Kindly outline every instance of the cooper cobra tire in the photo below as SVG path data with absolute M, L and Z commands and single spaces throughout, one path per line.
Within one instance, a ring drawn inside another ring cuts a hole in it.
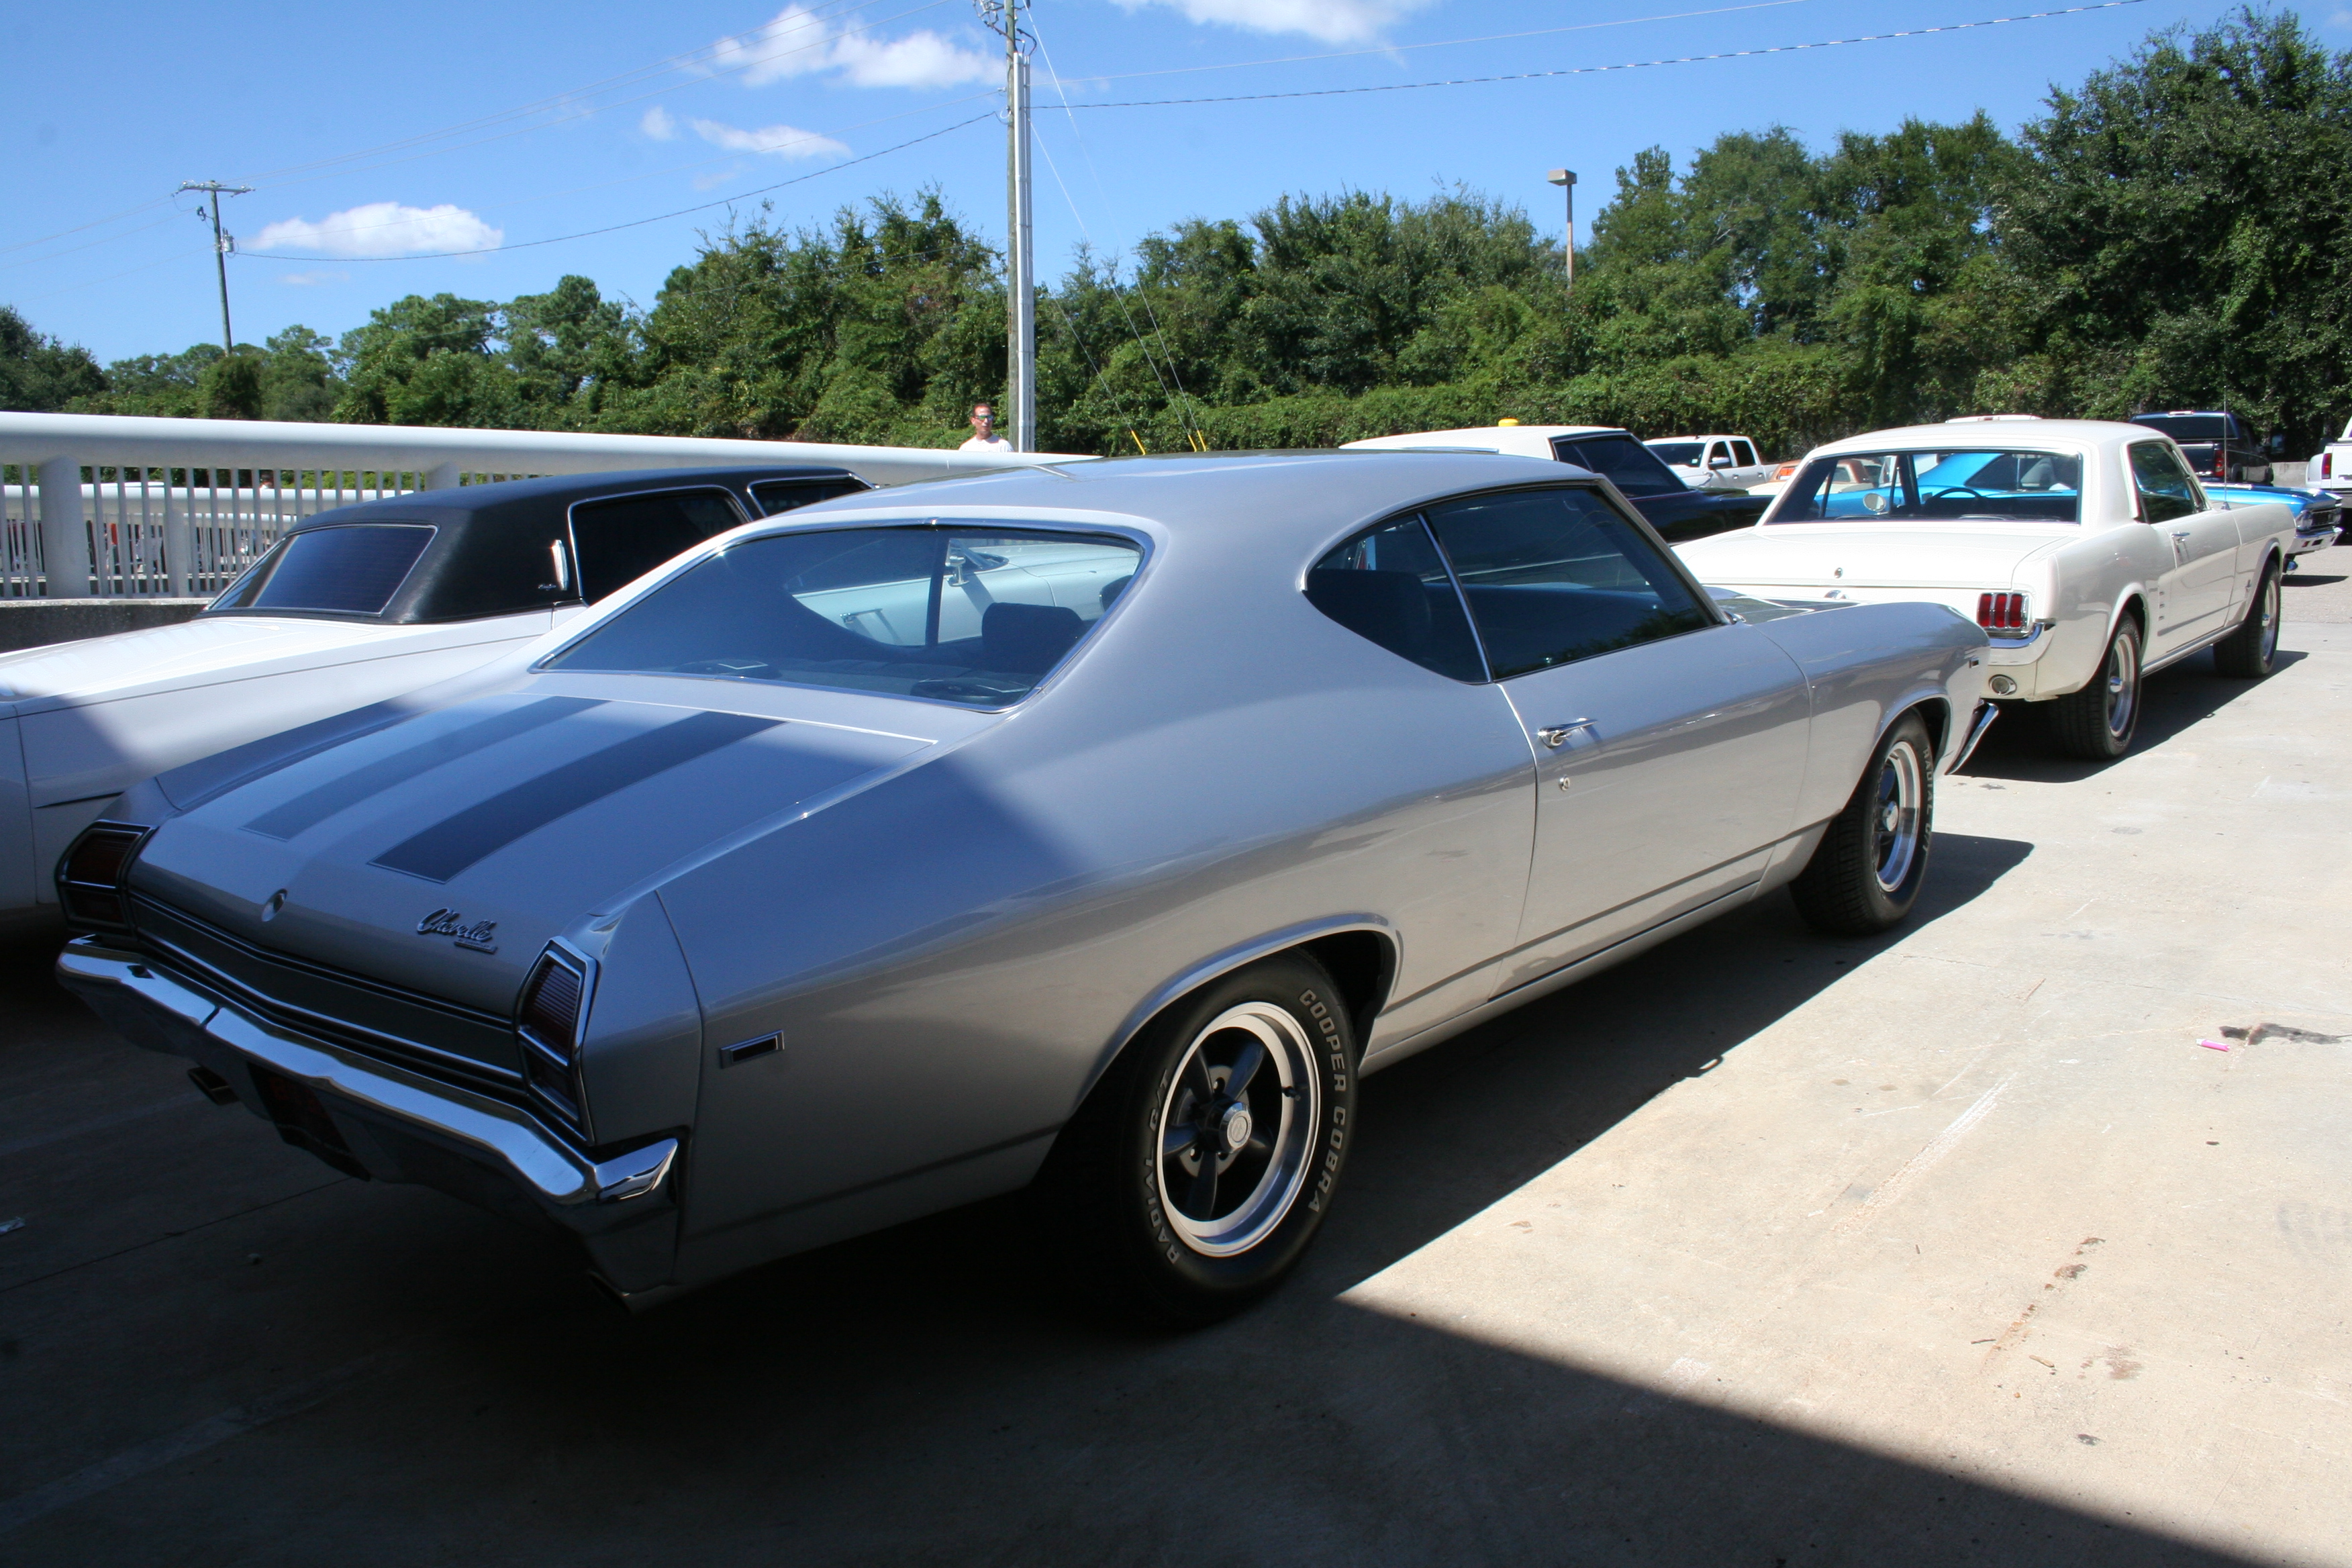
M 2281 578 L 2276 563 L 2266 565 L 2248 612 L 2238 627 L 2215 646 L 2215 665 L 2221 675 L 2244 679 L 2256 679 L 2269 676 L 2274 666 L 2278 642 L 2281 605 Z
M 1305 1254 L 1335 1195 L 1353 1121 L 1357 1049 L 1351 1023 L 1327 973 L 1308 958 L 1287 955 L 1247 966 L 1171 1005 L 1129 1045 L 1059 1135 L 1035 1190 L 1064 1245 L 1064 1263 L 1085 1293 L 1160 1323 L 1189 1327 L 1225 1318 L 1269 1292 Z
M 1927 871 L 1932 842 L 1933 792 L 1936 754 L 1924 723 L 1915 712 L 1898 721 L 1880 742 L 1848 803 L 1832 821 L 1810 861 L 1790 887 L 1801 917 L 1817 930 L 1834 935 L 1867 935 L 1885 930 L 1906 919 L 1916 902 Z
M 2119 622 L 2094 678 L 2080 689 L 2049 704 L 2053 737 L 2063 754 L 2095 761 L 2109 761 L 2126 754 L 2135 736 L 2142 705 L 2141 637 L 2137 624 L 2127 616 Z

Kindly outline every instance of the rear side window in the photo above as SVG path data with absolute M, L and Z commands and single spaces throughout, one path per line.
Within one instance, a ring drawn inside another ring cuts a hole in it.
M 763 481 L 749 487 L 763 515 L 772 515 L 840 496 L 861 492 L 869 487 L 856 479 L 842 478 Z
M 2137 494 L 2140 520 L 2154 525 L 2195 514 L 2200 508 L 2193 481 L 2173 447 L 2162 442 L 2140 442 L 2129 447 L 2130 461 Z
M 364 524 L 318 528 L 292 533 L 210 607 L 215 611 L 238 608 L 362 615 L 380 615 L 404 582 L 436 533 L 429 525 Z
M 1034 532 L 982 526 L 954 529 L 918 526 L 803 531 L 741 541 L 680 573 L 551 659 L 550 668 L 682 675 L 865 690 L 993 708 L 1017 701 L 1055 669 L 1129 584 L 1142 556 L 1139 545 L 1115 536 Z
M 1427 518 L 1461 584 L 1494 678 L 1504 679 L 1715 626 L 1716 620 L 1640 529 L 1591 490 L 1558 489 L 1471 498 L 1432 507 Z
M 1738 439 L 1731 443 L 1736 461 L 1742 467 L 1759 466 L 1759 460 L 1752 444 L 1745 439 Z
M 1326 616 L 1389 651 L 1453 679 L 1475 682 L 1486 679 L 1483 664 L 1456 587 L 1422 518 L 1417 515 L 1366 532 L 1328 552 L 1307 574 L 1307 597 Z
M 594 603 L 689 548 L 745 521 L 724 490 L 713 489 L 662 492 L 583 503 L 572 508 L 570 530 L 580 595 L 586 602 Z
M 1553 445 L 1556 459 L 1588 468 L 1610 479 L 1621 492 L 1630 497 L 1677 493 L 1689 488 L 1647 447 L 1626 434 L 1578 437 L 1555 437 Z

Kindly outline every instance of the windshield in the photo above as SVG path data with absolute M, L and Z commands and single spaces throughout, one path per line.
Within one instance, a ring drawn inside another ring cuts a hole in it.
M 2234 433 L 2231 416 L 2217 414 L 2193 415 L 2146 415 L 2134 416 L 2129 422 L 2161 432 L 2179 442 L 2213 442 L 2229 439 Z
M 1790 486 L 1772 521 L 1989 520 L 2078 522 L 2082 458 L 2077 456 L 2026 450 L 1970 449 L 1842 455 L 1813 459 Z
M 1679 493 L 1689 488 L 1647 447 L 1626 434 L 1555 438 L 1552 444 L 1557 460 L 1583 467 L 1610 479 L 1627 497 Z
M 289 534 L 208 607 L 209 611 L 247 610 L 362 615 L 380 614 L 401 586 L 436 532 L 433 526 L 419 524 L 323 526 Z
M 1142 558 L 1139 546 L 1116 537 L 982 527 L 900 526 L 786 533 L 743 541 L 688 568 L 547 662 L 548 668 L 681 675 L 856 689 L 993 708 L 1017 701 L 1049 674 L 1127 587 Z
M 1648 448 L 1667 464 L 1688 467 L 1699 464 L 1704 444 L 1695 441 L 1682 442 L 1647 442 Z

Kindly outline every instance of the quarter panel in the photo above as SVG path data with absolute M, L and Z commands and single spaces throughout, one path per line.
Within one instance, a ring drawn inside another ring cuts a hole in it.
M 1769 621 L 1758 628 L 1794 657 L 1805 673 L 1812 693 L 1814 718 L 1805 781 L 1795 823 L 1805 827 L 1832 816 L 1844 805 L 1888 720 L 1925 694 L 1944 695 L 1956 668 L 1987 644 L 1982 631 L 1945 606 L 1921 603 L 1860 605 Z M 1965 723 L 1966 713 L 1955 713 L 1954 723 Z

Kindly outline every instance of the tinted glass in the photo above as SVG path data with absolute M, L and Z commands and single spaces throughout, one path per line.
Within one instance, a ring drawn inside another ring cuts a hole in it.
M 1559 437 L 1552 442 L 1557 459 L 1577 465 L 1606 477 L 1629 497 L 1673 493 L 1688 489 L 1650 449 L 1629 436 L 1614 435 L 1586 437 Z
M 1757 466 L 1759 461 L 1755 449 L 1750 442 L 1741 438 L 1731 443 L 1733 453 L 1738 464 L 1744 467 Z
M 764 515 L 772 515 L 843 495 L 859 493 L 869 487 L 853 479 L 819 479 L 772 480 L 752 484 L 751 491 Z
M 971 529 L 896 527 L 811 531 L 747 540 L 696 563 L 548 662 L 547 668 L 686 675 L 857 689 L 997 708 L 1020 699 L 1048 674 L 1128 585 L 1140 562 L 1139 547 L 1116 537 Z
M 1969 449 L 1845 455 L 1814 459 L 1790 484 L 1775 522 L 1838 521 L 1897 521 L 1983 520 L 2074 522 L 2079 521 L 2081 459 L 2075 456 L 2022 450 Z
M 1664 462 L 1671 465 L 1692 466 L 1699 461 L 1703 444 L 1696 442 L 1655 442 L 1647 444 L 1650 449 Z
M 1499 679 L 1717 624 L 1641 530 L 1590 490 L 1564 489 L 1513 493 L 1454 501 L 1430 509 L 1429 521 L 1462 585 L 1494 677 Z
M 1421 518 L 1414 517 L 1369 531 L 1330 552 L 1307 574 L 1307 596 L 1324 615 L 1375 644 L 1440 674 L 1468 682 L 1485 679 L 1485 671 L 1455 586 Z
M 2160 523 L 2192 515 L 2200 510 L 2195 487 L 2174 448 L 2159 442 L 2140 442 L 2129 447 L 2130 461 L 2138 495 L 2140 520 L 2151 523 Z
M 2148 415 L 2135 416 L 2130 422 L 2162 432 L 2179 442 L 2210 442 L 2227 439 L 2236 435 L 2232 416 L 2216 414 L 2199 415 Z
M 571 510 L 571 530 L 580 595 L 592 604 L 704 540 L 740 524 L 744 520 L 723 490 L 703 489 L 642 495 L 580 504 Z
M 436 531 L 431 526 L 374 524 L 323 527 L 290 534 L 213 605 L 213 609 L 245 608 L 369 615 L 381 613 L 413 569 Z

